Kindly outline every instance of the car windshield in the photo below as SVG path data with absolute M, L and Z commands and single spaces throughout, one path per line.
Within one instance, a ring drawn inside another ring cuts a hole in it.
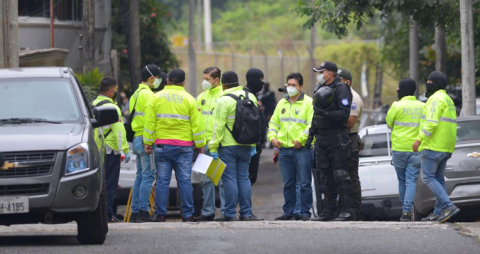
M 66 79 L 56 78 L 50 79 L 12 79 L 4 80 L 0 79 L 0 123 L 47 122 L 76 122 L 81 121 L 81 113 L 76 100 L 70 81 Z
M 480 120 L 474 120 L 472 121 L 459 121 L 457 124 L 457 142 L 468 141 L 479 141 L 480 139 L 480 127 L 479 129 L 480 124 Z
M 359 152 L 359 157 L 368 157 L 385 156 L 389 156 L 388 148 L 389 148 L 387 141 L 387 134 L 385 133 L 381 133 L 379 134 L 375 134 L 367 135 L 363 136 L 361 149 Z M 390 142 L 390 148 L 391 146 L 391 140 Z

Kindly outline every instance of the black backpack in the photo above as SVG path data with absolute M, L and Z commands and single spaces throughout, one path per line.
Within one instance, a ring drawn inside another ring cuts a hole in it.
M 138 98 L 139 95 L 140 95 L 140 91 L 144 89 L 143 88 L 138 91 L 139 94 L 136 97 L 133 109 L 124 125 L 126 132 L 126 138 L 128 142 L 132 143 L 134 138 L 135 133 L 134 132 L 131 126 L 134 116 L 136 112 L 136 109 L 135 109 Z
M 109 101 L 105 100 L 102 101 L 100 101 L 97 105 L 93 105 L 93 101 L 91 105 L 92 110 L 92 112 L 94 108 L 99 107 L 106 104 L 114 104 Z M 103 134 L 104 138 L 105 138 L 111 133 L 112 129 L 110 129 L 107 133 Z
M 245 91 L 245 96 L 241 95 L 239 97 L 235 95 L 231 94 L 226 94 L 223 96 L 229 96 L 237 101 L 236 108 L 236 112 L 234 125 L 232 131 L 226 123 L 227 130 L 228 129 L 236 141 L 240 144 L 255 144 L 260 141 L 261 137 L 261 120 L 259 108 L 255 104 L 252 100 L 249 99 L 249 93 L 246 89 L 242 89 Z

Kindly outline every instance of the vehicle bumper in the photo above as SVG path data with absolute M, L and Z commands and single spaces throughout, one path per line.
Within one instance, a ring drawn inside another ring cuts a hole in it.
M 373 214 L 377 217 L 382 218 L 393 218 L 400 217 L 402 213 L 402 204 L 400 201 L 398 196 L 387 196 L 389 197 L 374 198 L 362 199 L 361 213 L 366 214 Z

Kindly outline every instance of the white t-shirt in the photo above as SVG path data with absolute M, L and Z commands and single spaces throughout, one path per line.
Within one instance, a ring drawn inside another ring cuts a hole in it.
M 355 133 L 359 131 L 359 128 L 363 111 L 363 103 L 362 99 L 358 93 L 352 88 L 351 87 L 352 97 L 352 101 L 350 115 L 353 116 L 357 116 L 357 118 L 354 126 L 353 127 L 350 131 L 350 133 Z

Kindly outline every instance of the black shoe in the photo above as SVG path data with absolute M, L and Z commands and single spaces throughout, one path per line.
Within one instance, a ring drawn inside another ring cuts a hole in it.
M 138 214 L 139 213 L 131 213 L 130 217 L 128 222 L 131 223 L 136 223 L 137 218 Z
M 265 219 L 261 218 L 258 217 L 252 213 L 251 218 L 252 221 L 262 221 Z
M 151 222 L 155 222 L 154 219 L 152 219 L 149 213 L 150 212 L 142 211 L 144 210 L 139 210 L 139 211 L 136 221 L 138 223 Z
M 311 216 L 307 215 L 302 215 L 300 220 L 303 221 L 310 221 L 311 220 Z
M 219 217 L 215 218 L 214 217 L 214 221 L 218 222 L 222 222 L 225 221 L 225 216 L 221 214 Z
M 352 212 L 344 212 L 339 214 L 337 218 L 335 218 L 335 221 L 355 221 L 355 215 L 352 210 Z
M 192 217 L 184 218 L 183 217 L 182 222 L 196 222 L 195 217 L 194 216 L 190 216 Z
M 328 211 L 323 211 L 319 216 L 319 217 L 311 219 L 313 221 L 330 221 L 336 219 L 337 217 L 336 213 Z
M 432 212 L 433 213 L 431 213 L 426 217 L 421 220 L 421 221 L 425 221 L 423 222 L 428 221 L 426 222 L 433 221 L 438 221 L 438 220 L 440 217 L 440 215 L 437 215 Z
M 224 218 L 226 219 L 223 221 L 228 222 L 232 222 L 237 221 L 237 218 L 235 217 L 229 217 L 225 216 Z
M 252 216 L 249 216 L 245 217 L 240 217 L 239 220 L 242 221 L 253 221 Z
M 452 217 L 461 211 L 460 210 L 460 209 L 454 205 L 452 205 L 452 206 L 448 208 L 443 210 L 442 214 L 439 219 L 438 222 L 443 223 L 447 221 Z
M 204 222 L 213 221 L 215 217 L 215 214 L 214 214 L 207 216 L 203 215 L 196 217 L 195 218 L 196 221 L 199 222 Z
M 123 222 L 123 221 L 119 219 L 114 216 L 112 218 L 108 219 L 108 223 L 116 223 Z
M 153 221 L 156 222 L 166 222 L 166 216 L 164 215 L 159 215 L 155 214 L 152 218 Z
M 294 214 L 293 216 L 293 220 L 298 221 L 302 219 L 302 216 L 298 214 Z
M 294 218 L 293 216 L 283 215 L 274 219 L 276 220 L 274 221 L 283 221 L 281 220 L 285 221 L 289 220 L 293 220 Z
M 409 212 L 403 212 L 400 218 L 400 221 L 403 222 L 412 222 L 412 214 Z

